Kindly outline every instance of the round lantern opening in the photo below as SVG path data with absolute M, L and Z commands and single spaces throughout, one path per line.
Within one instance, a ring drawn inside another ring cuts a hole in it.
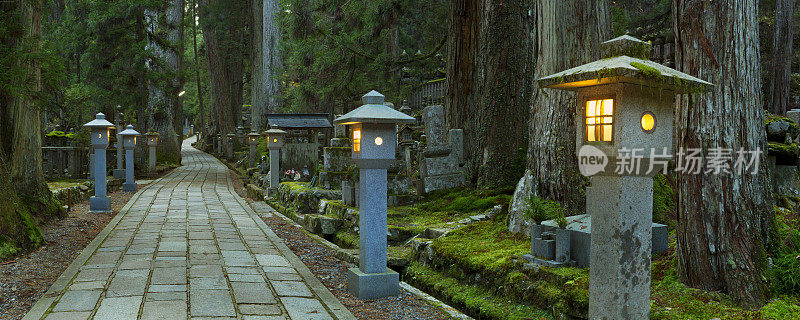
M 643 114 L 641 118 L 641 125 L 644 132 L 648 133 L 652 133 L 654 130 L 656 125 L 656 121 L 655 117 L 652 113 L 648 111 Z
M 379 146 L 382 145 L 383 141 L 384 140 L 380 137 L 376 137 L 375 140 L 375 144 Z
M 274 138 L 273 141 L 275 143 L 277 143 L 277 138 Z

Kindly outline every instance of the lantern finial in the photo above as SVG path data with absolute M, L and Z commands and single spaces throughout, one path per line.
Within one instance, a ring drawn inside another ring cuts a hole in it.
M 362 97 L 362 103 L 367 104 L 383 104 L 385 100 L 385 96 L 375 90 L 373 90 L 363 96 Z
M 650 43 L 638 39 L 628 35 L 624 35 L 619 37 L 605 41 L 601 45 L 601 54 L 603 58 L 609 58 L 617 56 L 627 56 L 642 59 L 647 59 L 650 53 L 652 47 Z

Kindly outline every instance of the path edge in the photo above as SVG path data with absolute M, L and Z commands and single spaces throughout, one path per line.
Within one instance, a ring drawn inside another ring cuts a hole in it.
M 42 319 L 45 314 L 59 297 L 57 294 L 62 292 L 77 274 L 83 266 L 127 213 L 135 202 L 140 198 L 142 193 L 161 180 L 161 178 L 151 181 L 147 186 L 139 189 L 119 212 L 94 239 L 90 242 L 64 271 L 35 304 L 31 308 L 22 319 L 25 320 L 35 320 Z

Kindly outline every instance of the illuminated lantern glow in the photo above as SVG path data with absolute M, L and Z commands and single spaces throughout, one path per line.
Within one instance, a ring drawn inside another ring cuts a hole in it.
M 643 114 L 641 118 L 641 125 L 643 130 L 647 133 L 652 133 L 654 130 L 656 125 L 656 121 L 655 117 L 652 112 L 647 111 Z
M 375 140 L 375 144 L 379 146 L 383 144 L 383 139 L 380 137 L 376 137 Z
M 590 142 L 602 141 L 603 142 L 611 142 L 613 134 L 613 119 L 614 99 L 603 99 L 601 100 L 590 100 L 586 102 L 585 122 L 586 130 L 586 140 Z
M 354 130 L 353 133 L 353 152 L 360 152 L 361 150 L 361 131 L 359 130 Z

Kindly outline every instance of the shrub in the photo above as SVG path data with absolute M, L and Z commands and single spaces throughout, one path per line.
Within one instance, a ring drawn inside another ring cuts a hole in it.
M 774 259 L 774 266 L 772 270 L 773 279 L 772 283 L 773 289 L 776 293 L 795 294 L 800 294 L 800 252 L 794 252 L 796 253 L 785 254 Z
M 527 200 L 527 206 L 523 213 L 523 218 L 534 221 L 537 223 L 544 221 L 558 218 L 560 216 L 564 216 L 564 209 L 561 204 L 555 201 L 538 197 L 539 196 L 531 195 Z

